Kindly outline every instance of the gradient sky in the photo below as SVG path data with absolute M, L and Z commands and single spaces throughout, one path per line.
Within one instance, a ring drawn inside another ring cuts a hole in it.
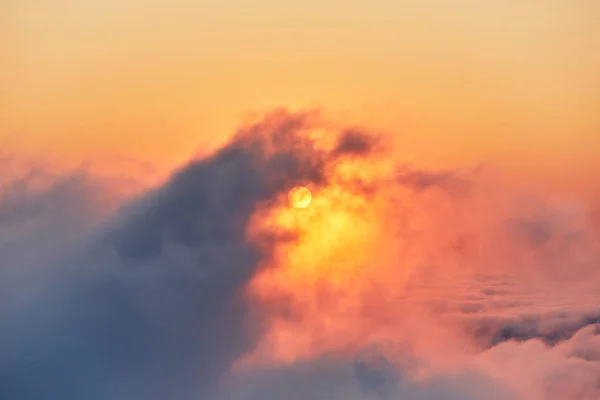
M 489 0 L 353 1 L 129 0 L 3 0 L 0 4 L 0 45 L 3 49 L 0 67 L 0 135 L 5 146 L 24 154 L 50 154 L 67 159 L 120 156 L 171 164 L 183 160 L 200 147 L 220 144 L 246 116 L 278 106 L 298 107 L 321 106 L 336 118 L 401 133 L 406 154 L 432 164 L 463 164 L 475 161 L 491 161 L 578 189 L 590 190 L 600 167 L 600 2 L 594 0 Z

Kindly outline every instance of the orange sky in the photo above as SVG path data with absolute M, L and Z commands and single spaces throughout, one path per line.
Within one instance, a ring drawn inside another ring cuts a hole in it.
M 597 0 L 460 0 L 451 2 L 439 0 L 404 1 L 396 0 L 305 1 L 179 0 L 5 0 L 0 3 L 0 134 L 6 147 L 25 153 L 44 153 L 67 158 L 79 158 L 117 155 L 170 164 L 189 156 L 200 146 L 212 146 L 224 140 L 246 115 L 279 106 L 299 107 L 322 106 L 337 118 L 401 133 L 406 154 L 425 163 L 458 164 L 489 160 L 580 189 L 590 190 L 600 167 L 600 8 Z

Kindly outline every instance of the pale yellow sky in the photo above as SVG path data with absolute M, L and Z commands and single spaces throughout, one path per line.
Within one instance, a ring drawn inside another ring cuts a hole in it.
M 0 70 L 0 136 L 14 149 L 74 157 L 116 154 L 170 163 L 188 156 L 201 144 L 213 145 L 223 140 L 246 114 L 279 106 L 323 106 L 336 117 L 402 133 L 407 152 L 426 161 L 455 164 L 490 159 L 510 166 L 565 176 L 566 181 L 584 175 L 587 183 L 600 167 L 600 4 L 595 0 L 507 0 L 403 1 L 397 0 L 309 1 L 44 0 L 3 0 L 0 4 L 0 45 L 4 48 Z

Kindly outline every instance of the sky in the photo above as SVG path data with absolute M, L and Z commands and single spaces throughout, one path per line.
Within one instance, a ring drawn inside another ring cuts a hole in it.
M 278 400 L 282 398 L 346 400 L 597 400 L 600 396 L 600 189 L 597 178 L 600 165 L 600 6 L 597 1 L 332 1 L 0 0 L 0 317 L 0 399 Z
M 294 2 L 260 1 L 182 1 L 6 0 L 2 2 L 3 38 L 1 133 L 4 142 L 22 151 L 35 154 L 51 152 L 63 158 L 132 157 L 172 166 L 199 149 L 220 145 L 246 117 L 281 106 L 294 108 L 319 107 L 343 122 L 368 123 L 370 127 L 392 131 L 403 140 L 405 152 L 425 162 L 440 165 L 493 161 L 526 175 L 581 189 L 591 186 L 598 165 L 600 84 L 600 31 L 596 22 L 600 16 L 600 7 L 596 1 L 525 0 L 520 2 L 463 0 L 452 2 L 429 0 L 417 2 L 397 1 Z

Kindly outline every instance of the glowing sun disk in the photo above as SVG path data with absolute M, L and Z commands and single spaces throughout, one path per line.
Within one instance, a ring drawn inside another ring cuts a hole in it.
M 305 187 L 299 186 L 291 189 L 288 195 L 288 198 L 291 205 L 296 208 L 305 208 L 309 206 L 312 200 L 312 195 L 309 189 Z

